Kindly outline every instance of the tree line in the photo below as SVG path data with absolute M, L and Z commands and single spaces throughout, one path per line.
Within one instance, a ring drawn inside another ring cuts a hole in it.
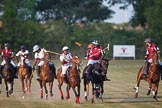
M 159 0 L 153 1 L 155 0 L 112 0 L 104 1 L 110 6 L 107 7 L 103 5 L 103 0 L 13 0 L 0 0 L 0 21 L 2 21 L 3 26 L 0 30 L 0 44 L 2 45 L 6 42 L 10 43 L 15 52 L 19 50 L 19 48 L 23 43 L 32 53 L 32 47 L 36 44 L 40 45 L 40 46 L 52 51 L 61 52 L 62 47 L 65 45 L 69 46 L 73 52 L 78 54 L 84 57 L 85 50 L 87 49 L 87 45 L 94 40 L 98 40 L 105 48 L 109 42 L 110 44 L 110 51 L 105 54 L 112 58 L 112 46 L 115 44 L 125 45 L 123 44 L 132 45 L 132 44 L 136 45 L 136 52 L 137 58 L 143 58 L 145 50 L 144 43 L 145 38 L 150 37 L 157 43 L 161 50 L 162 44 L 160 40 L 162 40 L 162 34 L 161 30 L 162 26 L 161 13 L 160 13 L 162 2 Z M 104 20 L 110 18 L 114 12 L 110 7 L 116 4 L 122 4 L 121 8 L 124 9 L 129 5 L 133 5 L 134 11 L 131 21 L 126 24 L 120 25 L 123 29 L 114 29 L 114 24 L 108 23 L 104 23 Z M 134 29 L 128 30 L 128 26 L 135 27 L 140 24 L 143 30 L 138 31 Z M 80 42 L 83 46 L 77 46 L 74 42 Z

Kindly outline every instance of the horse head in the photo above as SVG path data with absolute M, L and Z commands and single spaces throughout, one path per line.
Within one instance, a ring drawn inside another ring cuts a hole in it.
M 157 51 L 153 51 L 152 56 L 153 63 L 152 61 L 152 63 L 156 65 L 159 64 L 158 59 L 158 55 Z
M 5 60 L 7 65 L 10 64 L 11 60 L 11 58 L 10 57 L 6 57 L 6 59 Z
M 44 64 L 45 64 L 49 63 L 50 59 L 49 61 L 50 55 L 47 51 L 44 56 Z
M 74 57 L 73 55 L 71 62 L 72 60 L 72 64 L 75 64 L 79 66 L 81 63 L 82 62 L 79 57 L 75 55 Z
M 100 62 L 101 62 L 101 66 L 104 71 L 107 71 L 109 65 L 109 61 L 111 61 L 105 58 L 102 58 Z

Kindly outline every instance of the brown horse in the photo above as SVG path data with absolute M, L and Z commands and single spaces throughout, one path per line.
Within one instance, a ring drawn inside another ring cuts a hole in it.
M 15 74 L 14 76 L 14 69 L 11 63 L 9 62 L 11 62 L 11 58 L 6 58 L 6 63 L 3 67 L 2 72 L 2 77 L 4 80 L 6 88 L 6 96 L 9 97 L 9 95 L 13 93 L 14 78 Z
M 68 75 L 67 76 L 68 82 L 64 81 L 64 79 L 62 77 L 62 72 L 61 67 L 59 70 L 58 68 L 57 76 L 58 82 L 58 86 L 60 91 L 61 99 L 63 100 L 64 98 L 63 93 L 61 88 L 63 84 L 63 82 L 67 84 L 67 86 L 66 90 L 67 94 L 66 99 L 69 99 L 70 98 L 69 89 L 71 88 L 69 88 L 70 86 L 73 90 L 75 94 L 76 99 L 76 103 L 80 103 L 80 98 L 79 100 L 80 96 L 80 82 L 81 82 L 80 78 L 80 74 L 79 65 L 81 62 L 81 61 L 77 56 L 73 56 L 71 61 L 72 63 L 72 67 L 69 67 L 68 71 L 67 69 L 67 73 Z M 76 92 L 76 88 L 77 86 L 77 90 Z
M 93 66 L 92 72 L 89 76 L 87 72 L 86 73 L 87 69 L 87 66 L 85 67 L 83 71 L 84 75 L 83 76 L 84 80 L 83 84 L 84 82 L 84 86 L 85 98 L 87 102 L 87 97 L 89 93 L 89 84 L 91 81 L 92 87 L 92 97 L 91 102 L 94 103 L 94 97 L 96 96 L 98 98 L 102 99 L 102 96 L 104 92 L 104 82 L 105 76 L 107 72 L 109 63 L 109 60 L 104 58 L 103 57 L 100 61 L 100 63 L 95 63 Z
M 152 55 L 152 58 L 153 62 L 152 62 L 150 67 L 148 71 L 148 76 L 144 75 L 143 76 L 144 66 L 141 67 L 138 73 L 137 78 L 137 82 L 135 87 L 134 88 L 136 93 L 135 94 L 136 99 L 138 96 L 140 81 L 143 80 L 147 81 L 149 84 L 149 88 L 147 94 L 148 96 L 152 90 L 153 95 L 153 99 L 154 97 L 155 101 L 158 101 L 157 97 L 158 89 L 160 78 L 160 73 L 158 59 L 158 55 L 156 51 L 154 51 Z
M 52 87 L 53 89 L 54 74 L 56 71 L 56 69 L 53 63 L 53 66 L 51 66 L 51 63 L 49 59 L 49 53 L 46 52 L 45 55 L 44 59 L 44 63 L 40 68 L 40 75 L 39 73 L 40 78 L 39 82 L 41 90 L 40 93 L 40 97 L 43 98 L 43 88 L 44 86 L 46 97 L 47 100 L 48 98 L 48 91 L 46 85 L 46 83 L 49 83 L 50 95 L 51 96 L 53 96 Z
M 23 95 L 24 98 L 24 94 L 27 89 L 28 94 L 32 93 L 31 92 L 31 88 L 30 90 L 31 86 L 31 82 L 33 75 L 32 74 L 32 70 L 30 66 L 29 68 L 25 62 L 25 58 L 22 56 L 19 57 L 20 66 L 18 68 L 18 75 L 21 83 L 21 87 Z M 24 83 L 25 80 L 25 85 Z

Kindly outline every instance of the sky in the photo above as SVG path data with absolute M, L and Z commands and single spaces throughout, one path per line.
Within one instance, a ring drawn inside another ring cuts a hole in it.
M 120 5 L 116 5 L 110 8 L 111 9 L 116 12 L 115 13 L 113 16 L 113 18 L 105 20 L 107 22 L 109 22 L 117 24 L 128 22 L 133 14 L 133 8 L 134 7 L 130 6 L 125 10 L 119 9 Z

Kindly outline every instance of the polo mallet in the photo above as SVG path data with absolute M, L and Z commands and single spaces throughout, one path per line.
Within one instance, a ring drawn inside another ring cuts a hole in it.
M 56 55 L 60 55 L 62 54 L 52 51 L 47 51 L 48 52 Z
M 108 43 L 106 48 L 103 49 L 104 52 L 106 50 L 107 48 L 109 52 L 109 43 Z
M 80 47 L 83 45 L 79 42 L 75 42 L 76 45 Z

